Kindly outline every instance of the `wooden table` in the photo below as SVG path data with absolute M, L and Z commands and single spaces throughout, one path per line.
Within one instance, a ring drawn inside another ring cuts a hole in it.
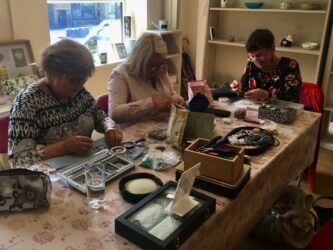
M 252 158 L 251 178 L 240 193 L 234 200 L 202 191 L 216 198 L 217 202 L 217 211 L 182 245 L 180 249 L 233 249 L 252 228 L 273 203 L 282 187 L 288 183 L 310 164 L 313 157 L 320 115 L 315 113 L 305 112 L 291 125 L 282 125 L 278 126 L 280 145 L 269 150 L 265 154 Z M 92 211 L 87 207 L 84 195 L 78 193 L 64 184 L 53 176 L 52 205 L 48 211 L 30 211 L 10 214 L 0 215 L 0 249 L 118 249 L 137 249 L 138 247 L 125 239 L 114 233 L 114 219 L 132 206 L 123 200 L 119 193 L 117 180 L 107 185 L 106 208 L 100 211 Z M 135 125 L 124 130 L 125 139 L 136 139 L 147 135 L 147 131 L 167 126 L 162 123 L 149 122 Z M 216 118 L 215 134 L 224 135 L 234 127 L 244 125 L 243 121 L 234 120 L 232 124 L 224 124 L 221 118 Z M 175 168 L 164 172 L 149 171 L 159 176 L 165 182 L 174 178 Z M 147 170 L 137 166 L 135 172 L 147 172 Z

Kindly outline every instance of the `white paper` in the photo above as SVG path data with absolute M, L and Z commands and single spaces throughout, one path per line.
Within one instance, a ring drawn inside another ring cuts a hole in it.
M 199 203 L 193 199 L 190 195 L 191 190 L 196 176 L 200 175 L 200 167 L 201 163 L 198 163 L 191 168 L 186 171 L 184 171 L 179 180 L 178 183 L 170 210 L 171 212 L 176 214 L 180 216 L 183 216 L 192 209 Z

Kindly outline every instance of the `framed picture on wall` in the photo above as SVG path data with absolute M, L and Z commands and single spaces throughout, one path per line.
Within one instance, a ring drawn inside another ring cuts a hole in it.
M 124 19 L 124 33 L 125 39 L 127 39 L 131 38 L 131 16 L 125 16 L 123 17 Z
M 127 57 L 127 53 L 126 48 L 124 44 L 125 43 L 116 43 L 115 45 L 114 43 L 115 49 L 119 59 L 122 59 Z
M 29 40 L 14 40 L 8 41 L 0 42 L 0 65 L 5 66 L 7 70 L 8 78 L 12 78 L 25 76 L 37 74 L 37 70 Z

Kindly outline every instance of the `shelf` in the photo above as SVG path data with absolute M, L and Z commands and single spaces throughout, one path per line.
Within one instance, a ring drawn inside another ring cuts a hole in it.
M 210 8 L 211 11 L 221 11 L 240 12 L 255 12 L 282 13 L 305 14 L 326 14 L 326 10 L 310 10 L 292 9 L 257 9 L 239 8 L 217 8 L 213 7 L 215 8 Z
M 328 111 L 333 112 L 333 105 L 326 104 L 325 106 L 324 104 L 324 110 Z
M 320 146 L 321 148 L 325 148 L 325 149 L 333 151 L 333 136 L 331 135 L 327 135 L 329 136 L 322 137 L 320 141 Z
M 171 54 L 167 55 L 167 57 L 165 58 L 169 59 L 179 57 L 182 55 L 179 53 L 174 53 L 176 54 Z
M 147 32 L 155 33 L 158 34 L 163 35 L 168 34 L 172 34 L 181 33 L 181 30 L 179 29 L 175 30 L 168 30 L 164 31 L 160 30 L 147 30 Z
M 289 48 L 290 47 L 286 47 L 276 46 L 276 51 L 280 51 L 296 53 L 305 54 L 315 55 L 319 55 L 321 51 L 317 50 L 308 50 L 301 47 L 297 47 L 297 46 Z M 215 40 L 208 40 L 208 43 L 213 44 L 230 46 L 243 47 L 245 47 L 245 42 L 230 42 L 226 40 L 221 39 L 217 39 Z

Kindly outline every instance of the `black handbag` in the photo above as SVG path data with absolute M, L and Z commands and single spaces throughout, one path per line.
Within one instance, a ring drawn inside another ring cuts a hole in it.
M 313 203 L 313 208 L 316 212 L 320 223 L 320 226 L 323 227 L 329 220 L 333 218 L 333 197 L 327 196 L 318 196 Z M 321 201 L 325 201 L 327 203 L 325 206 L 319 204 L 320 202 Z M 329 202 L 330 205 L 328 205 Z
M 51 203 L 51 195 L 52 187 L 51 182 L 49 176 L 41 172 L 28 170 L 29 169 L 11 169 L 9 170 L 5 170 L 0 172 L 0 212 L 7 211 L 11 212 L 16 211 L 20 211 L 28 209 L 44 208 L 48 208 Z

